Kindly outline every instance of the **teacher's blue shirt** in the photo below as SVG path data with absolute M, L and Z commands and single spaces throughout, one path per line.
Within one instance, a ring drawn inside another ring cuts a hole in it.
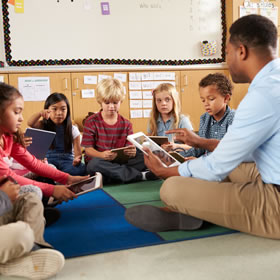
M 181 176 L 198 178 L 211 181 L 221 181 L 235 168 L 242 162 L 246 160 L 248 155 L 252 154 L 254 160 L 261 175 L 262 179 L 265 183 L 280 184 L 280 59 L 275 59 L 263 67 L 254 78 L 248 90 L 248 92 L 241 102 L 235 114 L 233 122 L 228 131 L 215 150 L 208 156 L 203 156 L 197 159 L 185 162 L 179 166 L 179 172 Z

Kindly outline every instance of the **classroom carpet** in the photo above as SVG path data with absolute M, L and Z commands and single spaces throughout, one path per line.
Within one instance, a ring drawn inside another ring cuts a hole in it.
M 157 206 L 163 206 L 159 196 L 159 191 L 162 181 L 158 180 L 128 184 L 107 186 L 101 189 L 83 195 L 72 201 L 57 206 L 61 213 L 61 218 L 54 224 L 45 229 L 45 239 L 68 258 L 120 250 L 167 243 L 209 237 L 219 235 L 234 233 L 236 231 L 210 224 L 204 225 L 202 229 L 191 231 L 174 231 L 154 233 L 146 232 L 127 223 L 124 217 L 125 209 L 132 206 L 142 204 L 149 204 Z

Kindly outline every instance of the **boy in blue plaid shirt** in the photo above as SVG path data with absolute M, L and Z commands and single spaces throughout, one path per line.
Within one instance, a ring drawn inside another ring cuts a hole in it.
M 229 126 L 233 121 L 235 111 L 230 109 L 228 103 L 232 95 L 232 91 L 233 87 L 229 79 L 224 75 L 220 73 L 213 74 L 209 74 L 200 81 L 199 86 L 199 91 L 201 100 L 205 108 L 206 112 L 200 118 L 200 125 L 198 135 L 203 138 L 210 139 L 214 139 L 221 140 L 226 133 Z M 186 159 L 190 159 L 193 157 L 199 157 L 210 152 L 200 147 L 194 147 L 188 150 L 180 152 Z

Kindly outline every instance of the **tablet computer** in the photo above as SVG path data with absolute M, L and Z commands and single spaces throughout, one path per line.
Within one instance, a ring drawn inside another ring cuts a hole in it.
M 26 148 L 28 151 L 38 159 L 44 159 L 55 137 L 56 133 L 51 131 L 49 131 L 33 128 L 27 128 L 25 133 L 24 136 L 28 137 L 32 137 L 32 144 Z
M 137 132 L 139 133 L 132 134 L 128 136 L 127 135 L 127 139 L 143 152 L 145 153 L 145 151 L 143 151 L 143 147 L 148 147 L 162 162 L 164 166 L 169 167 L 176 166 L 180 164 L 180 162 L 178 161 L 171 155 L 163 149 L 150 138 L 147 136 L 142 132 Z
M 68 188 L 78 196 L 79 196 L 86 193 L 97 190 L 97 189 L 102 188 L 103 184 L 102 183 L 102 174 L 98 172 L 96 172 L 95 175 L 79 182 L 69 185 Z M 54 205 L 58 204 L 58 201 L 53 198 L 55 197 L 50 197 L 48 203 L 48 205 L 54 206 Z
M 169 142 L 168 137 L 166 136 L 147 136 L 151 139 L 156 143 L 161 146 L 162 145 L 164 144 L 168 144 Z
M 169 154 L 171 155 L 177 160 L 181 163 L 185 162 L 185 159 L 182 155 L 175 151 L 170 151 Z
M 129 159 L 128 154 L 127 156 L 124 152 L 124 150 L 128 148 L 128 146 L 125 147 L 113 149 L 110 151 L 113 152 L 117 153 L 117 157 L 113 160 L 113 162 L 120 163 L 120 164 L 127 163 Z

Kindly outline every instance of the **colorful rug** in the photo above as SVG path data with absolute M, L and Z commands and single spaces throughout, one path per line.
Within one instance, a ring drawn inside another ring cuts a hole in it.
M 45 230 L 45 239 L 68 258 L 118 250 L 147 246 L 192 239 L 201 238 L 232 233 L 235 231 L 213 225 L 208 225 L 197 231 L 176 231 L 156 233 L 150 233 L 139 229 L 127 223 L 124 217 L 125 209 L 134 205 L 143 204 L 151 204 L 157 206 L 162 206 L 159 196 L 159 191 L 162 181 L 151 181 L 124 185 L 107 186 L 103 190 L 99 190 L 83 195 L 72 201 L 62 204 L 56 207 L 61 211 L 61 219 Z

